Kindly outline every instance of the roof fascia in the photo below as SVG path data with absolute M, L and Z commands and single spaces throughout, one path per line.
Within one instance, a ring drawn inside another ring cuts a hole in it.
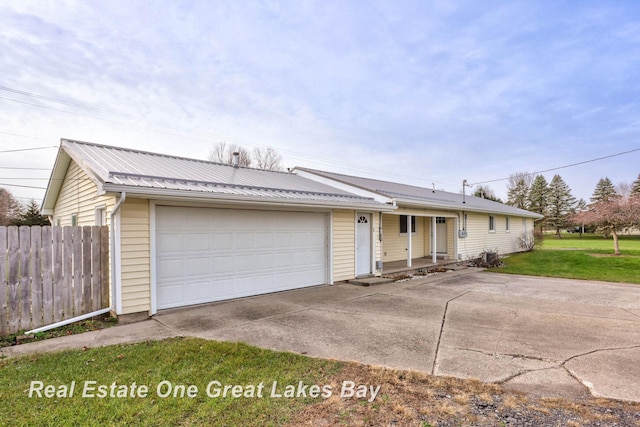
M 98 189 L 98 194 L 103 193 L 102 187 L 104 183 L 100 177 L 90 166 L 88 161 L 81 154 L 76 152 L 69 144 L 77 141 L 74 141 L 65 139 L 61 139 L 61 145 L 62 147 L 72 159 L 94 183 Z
M 363 197 L 372 198 L 378 202 L 386 204 L 392 204 L 394 199 L 380 193 L 336 179 L 325 176 L 303 168 L 295 168 L 291 171 L 302 177 L 309 179 L 328 185 L 332 186 L 341 190 L 349 192 Z
M 543 218 L 542 215 L 532 212 L 525 211 L 521 212 L 507 212 L 496 210 L 475 207 L 464 204 L 457 205 L 453 204 L 426 203 L 422 203 L 400 199 L 395 199 L 399 207 L 429 208 L 436 209 L 443 209 L 451 211 L 462 211 L 484 213 L 509 216 L 514 216 L 538 219 Z
M 41 211 L 42 215 L 52 215 L 69 166 L 71 162 L 71 158 L 65 150 L 60 145 L 51 173 L 41 207 Z
M 128 197 L 135 198 L 141 198 L 159 200 L 179 200 L 200 202 L 205 201 L 235 204 L 248 204 L 266 206 L 316 207 L 336 209 L 349 209 L 364 210 L 380 212 L 390 212 L 396 210 L 394 206 L 374 202 L 366 203 L 338 203 L 330 201 L 296 200 L 284 198 L 268 198 L 227 194 L 222 195 L 205 192 L 195 192 L 186 190 L 175 190 L 159 188 L 141 188 L 141 187 L 112 184 L 104 184 L 104 193 L 118 193 L 125 191 Z

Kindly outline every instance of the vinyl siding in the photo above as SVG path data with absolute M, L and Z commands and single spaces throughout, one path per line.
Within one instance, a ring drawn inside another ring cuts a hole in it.
M 524 231 L 531 231 L 533 226 L 533 220 L 515 216 L 509 216 L 510 220 L 510 229 L 508 233 L 506 230 L 506 216 L 497 214 L 493 215 L 495 219 L 495 232 L 489 232 L 489 214 L 471 213 L 467 213 L 467 228 L 468 238 L 459 239 L 458 249 L 462 259 L 474 258 L 484 251 L 496 251 L 500 254 L 506 254 L 520 251 L 518 244 L 518 239 Z M 524 220 L 526 225 L 522 225 Z
M 104 206 L 107 211 L 107 225 L 109 225 L 109 214 L 115 203 L 115 197 L 112 195 L 107 195 L 97 196 L 97 186 L 82 169 L 73 160 L 70 164 L 65 176 L 64 181 L 54 208 L 53 221 L 53 225 L 57 225 L 59 218 L 61 226 L 70 226 L 72 213 L 77 215 L 77 225 L 82 226 L 95 225 L 95 212 L 96 208 Z
M 151 293 L 150 274 L 150 226 L 149 201 L 141 199 L 127 199 L 121 208 L 120 214 L 121 228 L 121 281 L 122 303 L 122 314 L 127 314 L 144 311 L 150 311 L 150 297 Z
M 382 258 L 383 262 L 402 260 L 407 259 L 407 249 L 408 237 L 406 233 L 400 233 L 400 217 L 397 215 L 383 215 L 383 227 Z M 416 217 L 415 223 L 416 225 L 416 231 L 412 235 L 412 258 L 423 257 L 428 249 L 429 226 L 424 217 Z
M 339 281 L 348 280 L 355 277 L 355 212 L 352 210 L 333 210 L 332 230 L 333 238 L 333 281 Z

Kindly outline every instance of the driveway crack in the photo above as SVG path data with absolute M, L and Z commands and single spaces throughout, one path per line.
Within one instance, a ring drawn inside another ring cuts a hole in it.
M 442 336 L 447 314 L 449 304 L 453 301 L 471 292 L 471 289 L 448 300 L 445 304 L 444 310 L 442 318 L 439 332 L 438 337 L 433 363 L 431 371 L 431 375 L 435 375 L 435 368 L 437 363 L 441 341 Z

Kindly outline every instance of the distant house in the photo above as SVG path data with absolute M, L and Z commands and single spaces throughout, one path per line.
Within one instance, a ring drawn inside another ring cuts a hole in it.
M 115 312 L 119 315 L 153 315 L 158 310 L 335 282 L 382 273 L 389 262 L 411 265 L 415 258 L 466 259 L 488 249 L 506 253 L 519 251 L 517 240 L 522 232 L 532 230 L 536 214 L 482 199 L 418 187 L 303 168 L 287 172 L 274 172 L 63 139 L 56 160 L 43 203 L 42 213 L 50 217 L 53 225 L 109 225 L 115 243 L 110 251 L 115 277 Z

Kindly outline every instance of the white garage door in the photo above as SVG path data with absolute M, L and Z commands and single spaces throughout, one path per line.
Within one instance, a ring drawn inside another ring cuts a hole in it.
M 326 215 L 320 213 L 285 212 L 156 206 L 156 304 L 158 309 L 182 306 L 298 288 L 326 283 Z

